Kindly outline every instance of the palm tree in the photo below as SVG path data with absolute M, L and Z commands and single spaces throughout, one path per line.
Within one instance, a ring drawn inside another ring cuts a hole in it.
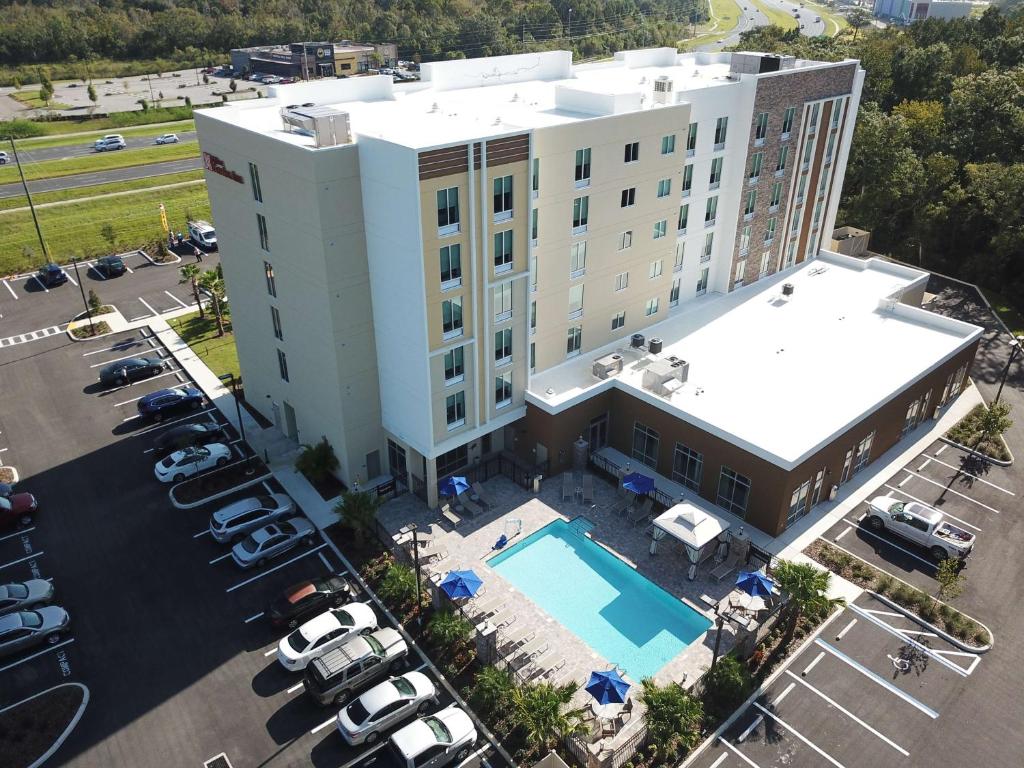
M 645 719 L 648 730 L 648 742 L 656 745 L 663 762 L 672 763 L 681 751 L 689 751 L 699 742 L 704 714 L 702 702 L 688 693 L 681 685 L 673 682 L 666 686 L 658 686 L 651 677 L 642 680 L 639 698 L 646 708 Z
M 853 40 L 856 41 L 859 29 L 869 25 L 871 17 L 871 13 L 863 8 L 855 8 L 847 14 L 847 22 L 854 30 Z
M 223 319 L 222 304 L 226 297 L 226 290 L 224 281 L 219 269 L 203 272 L 198 279 L 199 285 L 208 292 L 211 297 L 212 306 L 216 320 L 218 332 L 218 336 L 222 336 L 226 333 Z
M 180 268 L 180 273 L 182 278 L 179 283 L 189 282 L 194 296 L 195 301 L 198 307 L 200 320 L 205 318 L 204 311 L 199 291 L 198 280 L 203 271 L 195 264 L 188 264 Z
M 469 697 L 471 706 L 476 710 L 492 717 L 492 721 L 499 721 L 507 715 L 512 706 L 513 694 L 515 687 L 514 679 L 510 670 L 492 666 L 485 666 L 476 676 Z
M 413 570 L 407 566 L 393 562 L 386 571 L 378 589 L 382 597 L 394 605 L 403 606 L 415 597 L 416 587 L 416 579 Z
M 437 648 L 445 650 L 457 650 L 468 641 L 473 631 L 473 626 L 465 617 L 448 610 L 443 610 L 434 614 L 426 628 L 431 641 Z
M 377 511 L 382 503 L 379 496 L 365 492 L 344 491 L 334 510 L 341 518 L 342 525 L 351 532 L 355 540 L 356 545 L 361 547 L 365 541 L 366 535 L 375 529 Z
M 523 729 L 527 744 L 533 754 L 549 751 L 564 737 L 583 732 L 585 711 L 581 708 L 569 708 L 579 685 L 573 682 L 557 686 L 547 682 L 520 686 L 513 689 L 512 700 L 518 726 Z
M 799 563 L 788 561 L 780 561 L 773 571 L 773 577 L 787 598 L 785 613 L 786 617 L 785 624 L 784 647 L 792 641 L 802 616 L 806 614 L 825 614 L 838 606 L 846 604 L 842 598 L 829 598 L 827 594 L 831 578 L 831 573 L 808 563 Z

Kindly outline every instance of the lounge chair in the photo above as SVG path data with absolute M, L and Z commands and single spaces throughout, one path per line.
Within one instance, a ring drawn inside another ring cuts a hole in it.
M 650 517 L 653 505 L 653 499 L 646 497 L 643 501 L 638 509 L 630 513 L 629 520 L 632 524 L 634 528 L 641 522 L 645 521 Z
M 472 488 L 480 502 L 484 504 L 487 508 L 492 508 L 494 505 L 492 498 L 488 495 L 480 482 L 473 482 Z
M 453 511 L 448 503 L 445 503 L 440 506 L 440 513 L 442 518 L 450 524 L 455 529 L 461 522 L 461 518 Z
M 573 476 L 571 472 L 564 472 L 562 476 L 562 501 L 572 500 L 575 495 L 575 485 Z
M 392 537 L 396 545 L 400 546 L 405 545 L 412 545 L 415 541 L 420 547 L 424 547 L 431 543 L 434 538 L 434 531 L 426 530 L 418 530 L 414 538 L 413 531 L 401 530 Z
M 435 545 L 420 548 L 418 555 L 420 563 L 429 563 L 442 560 L 449 556 L 448 550 L 443 546 Z M 413 556 L 412 549 L 410 546 L 410 556 Z
M 582 480 L 582 501 L 585 503 L 594 503 L 594 486 L 593 475 L 585 474 Z
M 507 635 L 500 632 L 497 643 L 497 647 L 501 650 L 508 652 L 514 651 L 524 644 L 532 641 L 536 636 L 535 632 L 524 627 Z
M 466 613 L 473 617 L 482 621 L 502 611 L 506 604 L 502 598 L 498 596 L 493 596 L 483 600 L 472 600 L 466 608 Z
M 482 515 L 484 511 L 482 507 L 472 501 L 468 494 L 464 492 L 457 497 L 464 510 L 472 517 L 478 515 Z
M 735 571 L 739 564 L 739 556 L 734 552 L 730 552 L 726 559 L 711 569 L 710 575 L 718 581 L 721 581 Z

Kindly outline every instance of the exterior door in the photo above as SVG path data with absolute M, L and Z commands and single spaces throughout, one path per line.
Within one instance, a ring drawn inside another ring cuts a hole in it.
M 379 477 L 381 474 L 381 470 L 380 455 L 378 450 L 374 450 L 366 455 L 367 480 Z
M 591 454 L 606 446 L 608 439 L 608 416 L 606 412 L 590 421 L 588 440 Z
M 278 403 L 275 400 L 272 404 L 272 415 L 273 421 L 276 427 L 282 430 L 282 425 L 280 407 Z
M 293 439 L 298 439 L 298 433 L 295 413 L 292 406 L 286 401 L 283 402 L 284 418 L 284 430 L 286 435 Z

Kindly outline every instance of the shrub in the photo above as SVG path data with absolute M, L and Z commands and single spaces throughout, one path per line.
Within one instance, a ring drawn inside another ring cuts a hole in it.
M 936 578 L 940 586 L 939 593 L 943 598 L 952 599 L 962 594 L 964 587 L 964 577 L 962 573 L 962 562 L 957 558 L 948 558 L 939 563 Z
M 12 137 L 16 139 L 40 136 L 44 134 L 43 128 L 37 123 L 31 120 L 19 119 L 0 122 L 0 139 L 6 140 Z
M 515 685 L 511 671 L 492 666 L 484 667 L 476 676 L 469 697 L 469 702 L 474 709 L 483 713 L 496 721 L 501 719 L 511 712 L 512 704 L 512 691 Z
M 874 585 L 874 590 L 878 593 L 884 595 L 888 595 L 893 591 L 894 580 L 889 575 L 880 575 Z
M 99 311 L 103 305 L 103 303 L 94 290 L 90 289 L 88 295 L 87 303 L 91 311 L 95 313 Z
M 303 474 L 313 483 L 325 481 L 339 466 L 339 462 L 326 436 L 322 436 L 321 440 L 314 444 L 305 444 L 295 464 L 295 468 Z
M 734 657 L 727 656 L 719 659 L 716 665 L 706 673 L 702 681 L 703 691 L 702 699 L 705 712 L 716 718 L 724 718 L 736 708 L 750 693 L 753 687 L 753 682 L 747 667 Z
M 455 613 L 450 610 L 443 610 L 435 613 L 428 623 L 427 634 L 432 644 L 439 649 L 453 650 L 462 647 L 470 638 L 473 631 L 473 624 L 462 615 Z
M 692 696 L 676 682 L 665 686 L 659 686 L 649 677 L 642 681 L 640 698 L 647 710 L 645 717 L 650 742 L 657 747 L 657 752 L 662 762 L 671 762 L 681 753 L 685 754 L 699 742 L 704 715 L 702 702 Z
M 377 512 L 381 504 L 380 496 L 366 492 L 358 492 L 344 491 L 334 510 L 341 518 L 340 524 L 343 528 L 351 532 L 357 545 L 362 546 L 365 542 L 367 537 L 375 531 Z
M 414 599 L 416 590 L 416 579 L 413 570 L 407 566 L 393 562 L 387 568 L 377 590 L 381 597 L 390 604 L 402 607 Z

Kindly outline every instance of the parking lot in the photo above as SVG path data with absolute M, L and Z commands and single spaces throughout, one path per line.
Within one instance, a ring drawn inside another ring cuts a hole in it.
M 41 506 L 32 526 L 0 538 L 0 579 L 51 578 L 56 586 L 56 603 L 70 611 L 71 631 L 60 642 L 0 660 L 0 707 L 64 681 L 81 682 L 90 689 L 90 706 L 57 757 L 60 764 L 81 766 L 148 765 L 198 766 L 223 752 L 234 766 L 372 766 L 380 756 L 380 747 L 349 748 L 335 730 L 332 709 L 322 709 L 303 693 L 300 674 L 286 672 L 275 659 L 276 644 L 285 633 L 270 626 L 263 613 L 269 601 L 287 586 L 313 576 L 347 573 L 340 557 L 325 539 L 298 546 L 258 569 L 241 571 L 207 532 L 211 511 L 242 496 L 283 490 L 273 480 L 196 509 L 178 510 L 169 503 L 168 488 L 153 477 L 152 440 L 173 425 L 199 420 L 224 421 L 209 405 L 156 425 L 137 417 L 136 401 L 145 394 L 189 379 L 171 360 L 158 378 L 107 390 L 96 383 L 100 367 L 127 355 L 168 356 L 146 330 L 124 333 L 91 342 L 75 344 L 62 335 L 0 350 L 0 373 L 5 395 L 0 421 L 1 462 L 17 466 L 23 478 L 17 489 L 35 493 Z M 467 765 L 501 763 L 482 739 Z M 431 673 L 423 658 L 411 652 L 409 666 Z M 441 685 L 438 708 L 451 702 Z M 378 622 L 385 626 L 388 618 L 377 608 Z
M 768 768 L 772 766 L 890 766 L 957 765 L 956 728 L 969 727 L 948 714 L 966 689 L 972 688 L 987 659 L 954 647 L 883 603 L 864 594 L 829 623 L 819 636 L 789 663 L 785 670 L 721 737 L 692 764 L 696 768 Z M 1000 761 L 989 765 L 1012 765 L 1014 761 Z

